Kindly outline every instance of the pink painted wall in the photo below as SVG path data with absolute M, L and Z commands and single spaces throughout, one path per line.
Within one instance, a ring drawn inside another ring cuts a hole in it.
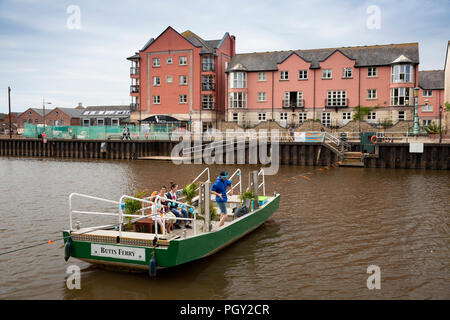
M 439 90 L 437 89 L 432 91 L 432 97 L 423 97 L 423 89 L 421 88 L 419 93 L 418 102 L 419 105 L 423 105 L 425 104 L 425 100 L 428 100 L 428 105 L 432 105 L 433 107 L 433 111 L 431 112 L 422 112 L 422 107 L 419 107 L 418 110 L 419 118 L 438 118 L 439 116 L 439 106 L 444 106 L 444 90 Z
M 357 71 L 360 70 L 360 105 L 363 106 L 372 107 L 377 105 L 386 107 L 390 106 L 390 88 L 391 66 L 378 66 L 377 69 L 377 77 L 368 77 L 368 67 L 357 68 Z M 377 92 L 377 99 L 367 99 L 367 90 L 376 88 Z

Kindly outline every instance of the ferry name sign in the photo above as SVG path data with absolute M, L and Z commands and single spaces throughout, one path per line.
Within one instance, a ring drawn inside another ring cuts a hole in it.
M 143 248 L 128 247 L 108 245 L 98 244 L 91 244 L 91 256 L 107 257 L 111 258 L 131 260 L 140 261 L 145 261 L 145 249 Z

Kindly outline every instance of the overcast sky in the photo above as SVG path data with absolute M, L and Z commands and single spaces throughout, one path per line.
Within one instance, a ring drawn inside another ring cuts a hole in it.
M 236 36 L 237 53 L 261 51 L 320 48 L 412 42 L 420 42 L 420 70 L 443 69 L 447 44 L 450 39 L 450 1 L 365 1 L 347 0 L 281 1 L 223 0 L 219 1 L 129 0 L 124 1 L 78 0 L 65 1 L 55 0 L 0 0 L 0 112 L 7 113 L 7 87 L 12 86 L 12 111 L 23 111 L 29 107 L 42 107 L 42 98 L 52 102 L 53 106 L 75 107 L 79 101 L 86 105 L 130 104 L 129 87 L 130 83 L 129 72 L 130 62 L 125 59 L 143 47 L 150 37 L 156 37 L 169 25 L 180 33 L 188 29 L 207 40 L 221 38 L 227 32 Z M 78 21 L 76 11 L 70 11 L 76 5 L 80 13 Z M 378 7 L 380 20 L 377 19 Z

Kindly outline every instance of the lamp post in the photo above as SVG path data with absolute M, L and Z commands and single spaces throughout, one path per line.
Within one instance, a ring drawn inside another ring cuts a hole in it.
M 439 108 L 439 143 L 443 142 L 442 141 L 442 115 L 443 107 L 442 104 Z
M 418 109 L 418 99 L 420 88 L 416 87 L 415 89 L 414 87 L 414 127 L 413 134 L 417 136 L 419 133 L 419 128 Z
M 51 104 L 51 102 L 45 102 L 45 98 L 43 98 L 43 131 L 45 134 L 45 105 L 47 104 Z

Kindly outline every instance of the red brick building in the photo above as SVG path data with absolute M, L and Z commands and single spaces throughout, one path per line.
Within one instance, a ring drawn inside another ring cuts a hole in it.
M 141 121 L 151 116 L 158 115 L 169 115 L 181 121 L 192 121 L 192 125 L 198 128 L 216 126 L 218 121 L 223 120 L 225 111 L 226 89 L 225 71 L 235 53 L 235 37 L 226 32 L 221 39 L 213 40 L 205 40 L 190 31 L 186 31 L 180 34 L 170 26 L 156 38 L 151 38 L 140 51 L 133 56 L 128 58 L 132 64 L 130 71 L 131 83 L 130 89 L 132 112 L 131 120 Z
M 44 110 L 42 109 L 32 108 L 28 108 L 27 110 L 21 113 L 18 117 L 18 127 L 22 129 L 24 128 L 26 122 L 27 123 L 35 125 L 39 124 L 43 124 L 43 120 Z M 47 109 L 45 111 L 47 115 L 51 110 Z
M 81 126 L 81 116 L 85 109 L 68 108 L 64 108 L 56 107 L 47 114 L 46 113 L 45 119 L 46 125 L 55 126 L 67 126 L 71 125 L 76 126 Z

